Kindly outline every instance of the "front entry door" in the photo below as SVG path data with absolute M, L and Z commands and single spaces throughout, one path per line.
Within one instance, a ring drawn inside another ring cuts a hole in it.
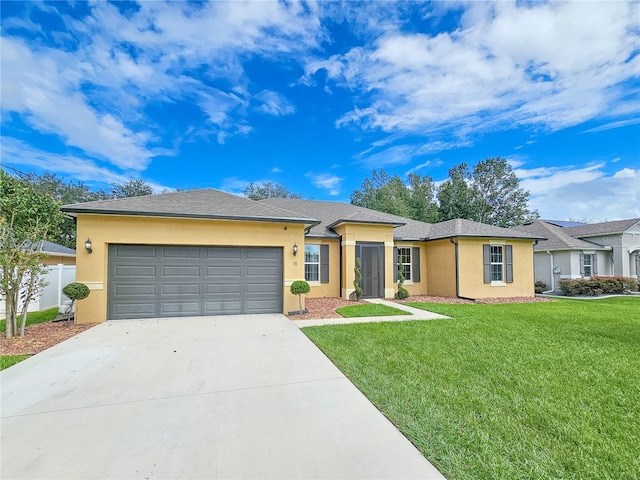
M 356 256 L 361 258 L 361 265 L 363 297 L 368 298 L 380 298 L 384 296 L 384 244 L 373 243 L 371 244 L 358 244 L 356 250 Z

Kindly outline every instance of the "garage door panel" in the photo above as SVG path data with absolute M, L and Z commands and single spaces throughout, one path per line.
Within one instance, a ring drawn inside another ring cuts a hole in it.
M 178 259 L 200 259 L 201 255 L 201 247 L 177 247 L 173 246 L 171 247 L 161 247 L 161 254 L 162 258 L 171 259 L 173 260 Z
M 156 267 L 152 265 L 139 265 L 131 264 L 127 265 L 117 264 L 114 271 L 115 277 L 122 278 L 155 278 L 157 271 Z
M 241 279 L 241 270 L 240 266 L 235 266 L 222 265 L 218 266 L 206 266 L 205 271 L 205 277 L 215 277 L 234 278 Z
M 180 284 L 176 285 L 168 284 L 163 284 L 161 287 L 163 295 L 200 295 L 200 284 Z
M 161 302 L 161 316 L 174 315 L 182 315 L 195 316 L 200 315 L 200 304 L 199 300 L 194 302 Z
M 143 296 L 147 296 L 156 297 L 156 284 L 126 284 L 124 283 L 115 285 L 114 290 L 115 294 L 120 297 Z
M 108 312 L 108 319 L 141 318 L 172 316 L 215 315 L 250 313 L 282 313 L 283 278 L 282 271 L 282 249 L 271 247 L 212 247 L 109 245 Z

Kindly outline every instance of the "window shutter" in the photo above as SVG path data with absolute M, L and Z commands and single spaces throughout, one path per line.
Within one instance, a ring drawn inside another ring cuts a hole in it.
M 420 247 L 412 247 L 412 278 L 413 282 L 420 282 Z
M 598 275 L 598 258 L 597 254 L 594 254 L 591 256 L 592 260 L 592 275 L 594 276 Z
M 640 277 L 640 253 L 637 253 L 636 256 L 636 275 Z
M 512 249 L 512 245 L 506 245 L 506 282 L 509 283 L 513 283 L 513 272 Z
M 484 283 L 491 283 L 491 274 L 490 251 L 490 245 L 486 244 L 483 247 L 483 252 L 484 274 Z
M 584 254 L 580 253 L 579 255 L 580 267 L 580 275 L 583 276 L 585 275 L 584 266 Z
M 398 248 L 396 247 L 394 247 L 394 283 L 397 283 L 398 281 Z
M 321 283 L 329 283 L 329 245 L 320 245 L 320 279 Z

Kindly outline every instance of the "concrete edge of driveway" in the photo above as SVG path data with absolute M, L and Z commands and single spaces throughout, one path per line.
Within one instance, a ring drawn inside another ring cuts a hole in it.
M 345 324 L 366 323 L 395 322 L 423 320 L 446 319 L 450 319 L 450 317 L 401 304 L 381 299 L 365 299 L 366 302 L 380 304 L 406 311 L 410 315 L 363 317 L 339 318 L 315 319 L 291 320 L 298 328 L 302 328 L 312 326 L 335 325 Z

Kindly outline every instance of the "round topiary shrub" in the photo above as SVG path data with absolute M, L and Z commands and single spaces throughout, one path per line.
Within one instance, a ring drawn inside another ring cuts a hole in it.
M 76 282 L 75 283 L 71 283 L 65 286 L 62 291 L 65 295 L 73 301 L 85 299 L 90 294 L 90 290 L 86 284 Z
M 302 312 L 301 301 L 301 296 L 310 292 L 310 285 L 305 281 L 299 280 L 295 280 L 292 284 L 290 288 L 291 293 L 299 296 L 299 306 L 300 312 Z

